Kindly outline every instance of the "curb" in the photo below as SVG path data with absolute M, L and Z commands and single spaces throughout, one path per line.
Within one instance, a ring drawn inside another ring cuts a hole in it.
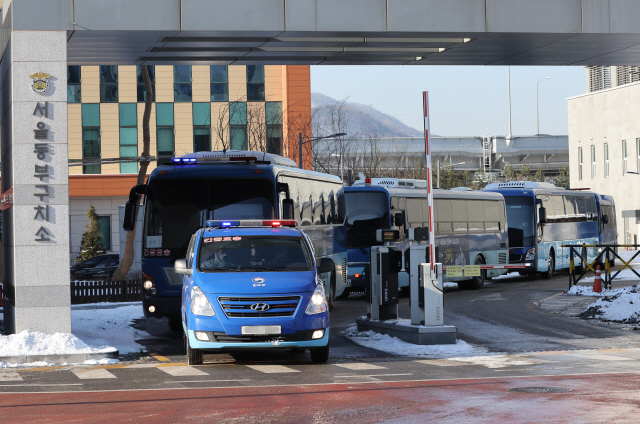
M 88 360 L 115 359 L 119 359 L 119 352 L 116 348 L 114 351 L 107 352 L 87 353 L 61 354 L 32 355 L 10 356 L 0 356 L 0 362 L 11 364 L 27 364 L 37 362 L 45 362 L 54 365 L 83 363 Z

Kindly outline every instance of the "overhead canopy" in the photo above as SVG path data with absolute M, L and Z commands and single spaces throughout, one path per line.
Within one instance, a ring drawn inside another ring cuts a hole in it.
M 3 27 L 15 30 L 68 30 L 68 64 L 335 64 L 484 65 L 640 65 L 640 1 L 582 0 L 232 0 L 25 0 L 15 1 L 5 0 L 3 7 Z

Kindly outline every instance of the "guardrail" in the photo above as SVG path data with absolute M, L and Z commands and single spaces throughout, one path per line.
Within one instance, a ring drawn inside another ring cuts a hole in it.
M 103 281 L 95 280 L 83 280 L 81 281 L 71 281 L 71 304 L 79 304 L 109 302 L 124 302 L 141 301 L 143 297 L 142 290 L 142 284 L 140 280 Z
M 595 274 L 595 267 L 600 264 L 604 264 L 604 275 L 602 278 L 602 284 L 607 289 L 611 289 L 611 282 L 625 269 L 630 269 L 640 280 L 640 275 L 630 264 L 640 253 L 640 245 L 636 244 L 625 244 L 621 245 L 603 244 L 584 244 L 580 245 L 561 245 L 561 247 L 570 247 L 569 289 L 575 285 L 590 271 Z M 621 258 L 614 249 L 621 248 L 633 248 L 638 251 L 627 261 Z M 593 261 L 589 262 L 586 248 L 598 248 L 599 253 Z M 612 275 L 611 272 L 611 261 L 615 261 L 616 257 L 624 265 Z M 576 255 L 580 261 L 580 275 L 576 278 L 577 272 L 575 262 Z M 579 253 L 576 249 L 580 249 Z

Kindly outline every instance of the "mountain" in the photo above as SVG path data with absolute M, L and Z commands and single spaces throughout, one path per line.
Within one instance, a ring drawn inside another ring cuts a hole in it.
M 318 93 L 311 93 L 313 124 L 314 131 L 323 126 L 327 126 L 328 117 L 331 116 L 331 111 L 336 109 L 343 103 L 344 116 L 349 125 L 346 131 L 351 136 L 366 136 L 371 134 L 376 130 L 378 137 L 418 137 L 423 135 L 421 131 L 406 125 L 396 118 L 390 115 L 384 113 L 370 106 L 346 101 L 342 102 L 325 95 Z M 332 131 L 328 127 L 327 131 Z

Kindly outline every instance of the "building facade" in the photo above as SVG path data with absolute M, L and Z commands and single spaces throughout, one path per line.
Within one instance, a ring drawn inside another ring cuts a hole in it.
M 640 182 L 640 121 L 637 117 L 640 113 L 640 82 L 629 82 L 609 88 L 597 89 L 580 96 L 568 98 L 570 166 L 571 188 L 588 188 L 596 192 L 613 196 L 616 203 L 616 219 L 618 231 L 618 241 L 622 244 L 637 244 L 640 237 L 640 198 L 634 194 Z M 587 80 L 589 85 L 593 69 L 587 68 Z
M 154 96 L 150 120 L 150 155 L 158 159 L 149 165 L 148 172 L 173 157 L 196 151 L 208 151 L 224 149 L 257 150 L 298 158 L 298 133 L 309 135 L 311 130 L 311 111 L 309 66 L 251 65 L 157 65 L 148 67 Z M 68 66 L 67 81 L 69 168 L 69 214 L 71 261 L 75 260 L 87 222 L 86 213 L 91 205 L 95 206 L 100 219 L 104 246 L 108 252 L 119 253 L 118 206 L 125 203 L 130 189 L 135 183 L 139 168 L 138 158 L 143 150 L 142 122 L 145 103 L 145 89 L 140 66 L 99 65 L 95 66 Z M 305 165 L 309 166 L 310 159 L 305 156 Z

